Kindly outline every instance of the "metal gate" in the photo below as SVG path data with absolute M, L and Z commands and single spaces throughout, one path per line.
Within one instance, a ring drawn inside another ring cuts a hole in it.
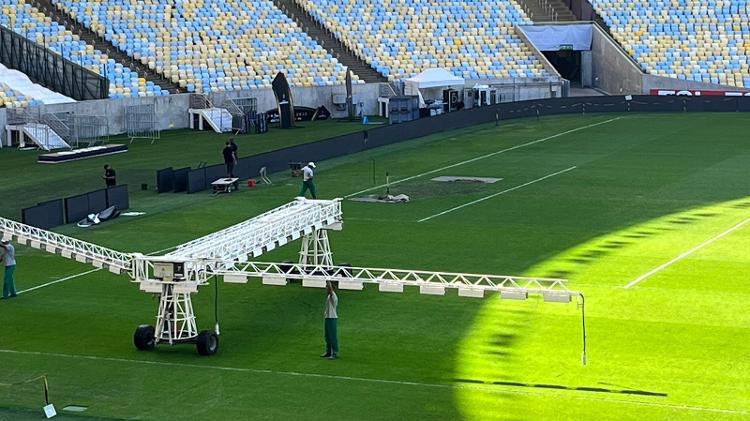
M 150 139 L 152 144 L 161 137 L 154 104 L 137 105 L 127 106 L 125 115 L 127 135 L 132 143 L 136 139 Z

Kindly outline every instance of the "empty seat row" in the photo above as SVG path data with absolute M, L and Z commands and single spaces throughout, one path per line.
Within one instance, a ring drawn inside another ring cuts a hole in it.
M 54 0 L 55 5 L 70 16 L 109 41 L 128 55 L 191 92 L 205 93 L 218 91 L 251 89 L 270 86 L 272 80 L 279 71 L 284 72 L 293 86 L 321 86 L 343 84 L 345 79 L 345 68 L 269 0 L 251 1 L 246 0 L 186 1 L 146 0 Z
M 392 80 L 412 76 L 430 67 L 443 67 L 466 79 L 509 78 L 535 78 L 549 76 L 542 64 L 516 33 L 514 25 L 532 23 L 518 4 L 510 0 L 450 1 L 422 0 L 380 0 L 365 2 L 354 0 L 295 0 L 314 18 L 361 58 L 382 74 Z
M 613 36 L 639 64 L 643 70 L 651 74 L 687 80 L 741 87 L 750 87 L 750 0 L 711 0 L 704 2 L 685 0 L 592 0 L 592 4 L 610 28 Z

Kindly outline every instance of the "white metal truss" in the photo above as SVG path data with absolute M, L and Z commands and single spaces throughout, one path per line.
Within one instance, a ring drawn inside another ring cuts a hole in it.
M 447 289 L 455 289 L 459 297 L 483 298 L 487 292 L 496 292 L 502 299 L 524 300 L 532 296 L 541 296 L 546 302 L 570 303 L 575 298 L 581 311 L 582 354 L 581 361 L 583 365 L 587 364 L 584 295 L 580 292 L 567 289 L 566 280 L 551 278 L 443 272 L 342 266 L 281 263 L 248 262 L 231 266 L 228 261 L 217 266 L 213 275 L 222 276 L 225 282 L 234 283 L 247 283 L 250 278 L 260 278 L 264 285 L 286 285 L 290 279 L 301 280 L 304 287 L 325 288 L 327 282 L 336 282 L 341 290 L 363 290 L 365 284 L 377 284 L 380 292 L 392 292 L 403 293 L 406 286 L 418 287 L 421 295 L 445 295 Z
M 580 294 L 568 289 L 565 280 L 561 279 L 480 274 L 441 272 L 411 270 L 324 265 L 312 265 L 284 263 L 245 262 L 230 268 L 214 270 L 213 274 L 224 277 L 225 282 L 236 283 L 245 283 L 250 278 L 260 278 L 265 285 L 286 285 L 288 279 L 302 280 L 304 286 L 323 287 L 327 281 L 337 282 L 340 289 L 355 290 L 362 290 L 365 284 L 378 284 L 380 292 L 403 292 L 405 286 L 419 287 L 422 294 L 433 295 L 444 295 L 446 289 L 457 289 L 459 296 L 481 298 L 488 291 L 495 291 L 508 298 L 522 298 L 519 294 L 538 294 L 552 301 L 556 296 L 561 300 Z
M 262 254 L 322 228 L 341 229 L 341 200 L 310 200 L 299 198 L 292 202 L 228 228 L 178 246 L 173 252 L 169 253 L 166 257 L 197 258 L 212 260 L 246 262 L 251 256 L 256 258 Z
M 122 253 L 108 248 L 89 243 L 70 237 L 0 217 L 0 234 L 3 240 L 14 240 L 18 243 L 55 254 L 59 254 L 63 257 L 92 265 L 98 268 L 105 268 L 114 273 L 131 272 L 133 267 L 133 261 L 135 254 Z
M 322 266 L 328 268 L 333 266 L 333 259 L 326 229 L 315 229 L 311 234 L 305 235 L 302 239 L 302 245 L 299 258 L 299 264 L 303 266 Z

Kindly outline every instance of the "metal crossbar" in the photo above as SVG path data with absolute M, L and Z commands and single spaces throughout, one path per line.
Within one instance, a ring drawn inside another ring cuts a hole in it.
M 289 279 L 302 280 L 302 286 L 324 288 L 327 282 L 337 282 L 340 289 L 351 290 L 363 290 L 365 284 L 377 284 L 380 292 L 403 292 L 405 286 L 419 287 L 419 293 L 426 295 L 445 295 L 447 289 L 456 289 L 459 297 L 483 298 L 487 291 L 499 293 L 500 298 L 524 300 L 533 295 L 540 296 L 546 301 L 564 303 L 569 303 L 575 298 L 581 311 L 582 354 L 581 361 L 583 365 L 587 364 L 585 315 L 584 304 L 584 296 L 581 292 L 569 290 L 564 279 L 445 272 L 340 266 L 250 262 L 232 265 L 230 261 L 217 265 L 212 274 L 218 276 L 222 276 L 225 282 L 236 283 L 247 283 L 249 278 L 261 278 L 264 285 L 286 285 Z
M 569 290 L 566 285 L 567 281 L 562 279 L 445 272 L 340 266 L 315 266 L 286 263 L 247 262 L 229 267 L 228 264 L 216 266 L 226 268 L 213 270 L 215 275 L 223 276 L 226 282 L 246 282 L 247 278 L 263 278 L 267 280 L 280 279 L 294 279 L 341 282 L 342 289 L 361 289 L 361 284 L 399 284 L 407 286 L 434 286 L 444 288 L 459 289 L 465 292 L 474 291 L 521 292 L 532 294 L 560 293 L 577 296 L 577 292 Z
M 99 268 L 106 268 L 114 273 L 131 272 L 134 255 L 117 251 L 59 234 L 0 217 L 0 235 L 3 240 L 15 240 L 19 243 L 23 244 L 81 262 L 90 264 Z
M 339 200 L 311 200 L 300 199 L 223 230 L 208 235 L 179 246 L 166 257 L 195 258 L 244 262 L 250 257 L 257 257 L 264 253 L 315 230 L 341 223 L 341 204 Z

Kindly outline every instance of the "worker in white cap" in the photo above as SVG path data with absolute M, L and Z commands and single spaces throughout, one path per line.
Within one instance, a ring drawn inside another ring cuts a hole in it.
M 314 162 L 309 162 L 302 170 L 303 177 L 302 186 L 300 192 L 297 196 L 304 197 L 307 190 L 309 190 L 313 199 L 317 199 L 316 193 L 316 189 L 313 178 L 314 178 L 314 174 L 313 169 L 315 169 L 315 165 Z

